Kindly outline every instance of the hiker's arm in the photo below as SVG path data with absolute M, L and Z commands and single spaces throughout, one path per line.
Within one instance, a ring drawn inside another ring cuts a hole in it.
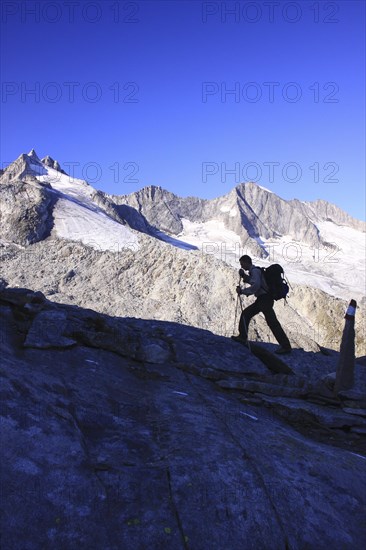
M 240 278 L 244 280 L 244 282 L 249 283 L 250 279 L 250 276 L 246 274 L 244 270 L 243 269 L 239 269 L 239 274 Z
M 247 296 L 255 294 L 261 287 L 262 279 L 262 277 L 261 270 L 256 268 L 252 270 L 251 275 L 252 276 L 248 277 L 250 286 L 246 288 L 242 291 L 242 294 Z
M 244 273 L 243 279 L 245 283 L 250 283 L 251 277 L 248 275 Z

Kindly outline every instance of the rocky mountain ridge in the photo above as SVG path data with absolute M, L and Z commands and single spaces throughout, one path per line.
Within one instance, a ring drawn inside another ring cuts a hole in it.
M 330 221 L 340 225 L 345 225 L 366 233 L 366 222 L 353 218 L 338 207 L 322 200 L 307 202 L 296 200 L 286 201 L 254 183 L 249 183 L 237 185 L 229 194 L 210 200 L 193 197 L 182 198 L 158 186 L 149 186 L 129 195 L 108 195 L 115 204 L 126 204 L 134 208 L 143 215 L 152 226 L 174 235 L 179 235 L 183 230 L 182 218 L 188 219 L 192 222 L 206 222 L 211 219 L 218 219 L 224 222 L 226 227 L 237 233 L 242 239 L 243 244 L 251 241 L 250 245 L 257 251 L 258 239 L 263 238 L 269 239 L 284 235 L 290 236 L 295 240 L 307 243 L 311 245 L 324 244 L 314 223 L 316 221 Z M 262 254 L 267 255 L 262 249 Z
M 255 256 L 265 257 L 269 255 L 257 240 L 263 238 L 269 239 L 277 237 L 281 234 L 290 235 L 295 239 L 313 245 L 322 242 L 316 228 L 302 212 L 292 208 L 287 202 L 262 189 L 256 185 L 248 183 L 238 186 L 227 195 L 213 200 L 205 200 L 192 197 L 181 198 L 158 187 L 148 187 L 130 195 L 124 196 L 110 196 L 115 204 L 126 204 L 133 207 L 141 213 L 151 226 L 176 237 L 184 231 L 183 218 L 195 223 L 199 222 L 204 223 L 213 219 L 224 223 L 225 227 L 234 232 L 240 238 L 242 246 L 248 248 Z
M 302 209 L 307 216 L 315 221 L 330 221 L 342 226 L 347 226 L 363 232 L 366 232 L 366 225 L 364 221 L 354 218 L 337 206 L 326 201 L 320 199 L 310 202 L 293 200 L 289 202 L 296 203 L 297 209 Z
M 117 211 L 120 206 L 130 207 L 140 214 L 139 220 L 140 230 L 163 232 L 177 236 L 183 231 L 182 219 L 187 219 L 193 222 L 206 222 L 211 219 L 217 219 L 224 222 L 225 226 L 239 235 L 243 245 L 247 244 L 263 256 L 269 255 L 257 241 L 263 238 L 269 239 L 284 235 L 292 237 L 294 240 L 312 245 L 324 243 L 314 222 L 319 221 L 329 221 L 366 232 L 366 223 L 352 217 L 338 207 L 323 200 L 308 202 L 295 199 L 287 201 L 255 183 L 248 182 L 237 186 L 227 195 L 210 200 L 193 197 L 182 198 L 158 186 L 149 186 L 128 195 L 112 195 L 99 191 L 92 190 L 93 198 L 104 204 L 106 209 Z M 6 168 L 0 181 L 7 182 L 44 175 L 46 167 L 50 167 L 61 174 L 67 175 L 58 162 L 47 156 L 41 160 L 33 149 L 28 155 L 23 154 Z M 118 215 L 118 222 L 123 223 L 124 215 Z M 128 207 L 121 211 L 127 213 Z M 42 184 L 48 185 L 43 179 Z

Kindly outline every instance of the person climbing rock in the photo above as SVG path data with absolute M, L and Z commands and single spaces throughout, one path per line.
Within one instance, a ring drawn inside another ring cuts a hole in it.
M 262 272 L 261 268 L 252 264 L 252 260 L 250 256 L 244 255 L 239 260 L 241 267 L 239 271 L 240 276 L 249 286 L 243 289 L 239 284 L 236 289 L 238 295 L 248 296 L 253 295 L 257 298 L 255 302 L 247 307 L 242 311 L 239 323 L 239 336 L 232 336 L 232 339 L 241 343 L 247 346 L 249 324 L 252 318 L 259 313 L 262 312 L 268 325 L 280 346 L 275 352 L 277 354 L 290 354 L 292 350 L 290 342 L 277 318 L 276 314 L 273 308 L 274 302 Z

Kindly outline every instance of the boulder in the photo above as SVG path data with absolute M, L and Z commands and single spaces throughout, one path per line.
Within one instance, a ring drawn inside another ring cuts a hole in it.
M 30 183 L 24 181 L 16 180 L 10 183 L 0 183 L 0 199 L 1 203 L 0 216 L 1 236 L 4 239 L 22 246 L 27 246 L 38 241 L 45 239 L 50 233 L 53 225 L 52 214 L 53 207 L 56 199 L 44 186 L 40 185 L 37 181 Z
M 23 346 L 28 347 L 44 349 L 51 348 L 63 348 L 72 346 L 76 344 L 76 340 L 64 336 L 63 333 L 65 329 L 67 321 L 67 317 L 65 313 L 60 311 L 41 311 L 35 318 L 30 328 Z

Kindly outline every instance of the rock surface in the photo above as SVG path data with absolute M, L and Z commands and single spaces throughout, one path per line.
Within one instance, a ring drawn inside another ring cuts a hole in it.
M 339 225 L 347 226 L 365 232 L 365 222 L 354 218 L 335 205 L 322 200 L 318 200 L 310 202 L 306 202 L 294 200 L 290 203 L 292 203 L 307 216 L 314 221 L 332 221 Z
M 55 200 L 51 193 L 43 186 L 36 181 L 27 181 L 15 180 L 10 183 L 0 184 L 0 219 L 1 235 L 3 239 L 8 240 L 19 245 L 25 246 L 44 239 L 49 236 L 52 228 L 52 211 Z
M 66 172 L 62 169 L 60 164 L 59 162 L 48 155 L 45 158 L 41 159 L 41 162 L 47 166 L 52 168 L 57 171 L 63 173 L 61 174 L 66 174 Z
M 23 289 L 12 289 L 3 284 L 0 293 L 2 373 L 2 542 L 5 548 L 45 548 L 101 548 L 109 550 L 150 548 L 188 549 L 259 548 L 307 548 L 362 549 L 366 542 L 364 515 L 366 501 L 365 466 L 365 419 L 345 410 L 358 401 L 366 386 L 365 367 L 357 365 L 356 388 L 330 406 L 311 403 L 318 378 L 334 371 L 335 356 L 297 350 L 285 360 L 295 374 L 274 374 L 244 347 L 206 331 L 173 323 L 112 317 L 76 307 L 51 303 L 42 294 Z M 298 391 L 297 397 L 286 397 L 290 389 Z

